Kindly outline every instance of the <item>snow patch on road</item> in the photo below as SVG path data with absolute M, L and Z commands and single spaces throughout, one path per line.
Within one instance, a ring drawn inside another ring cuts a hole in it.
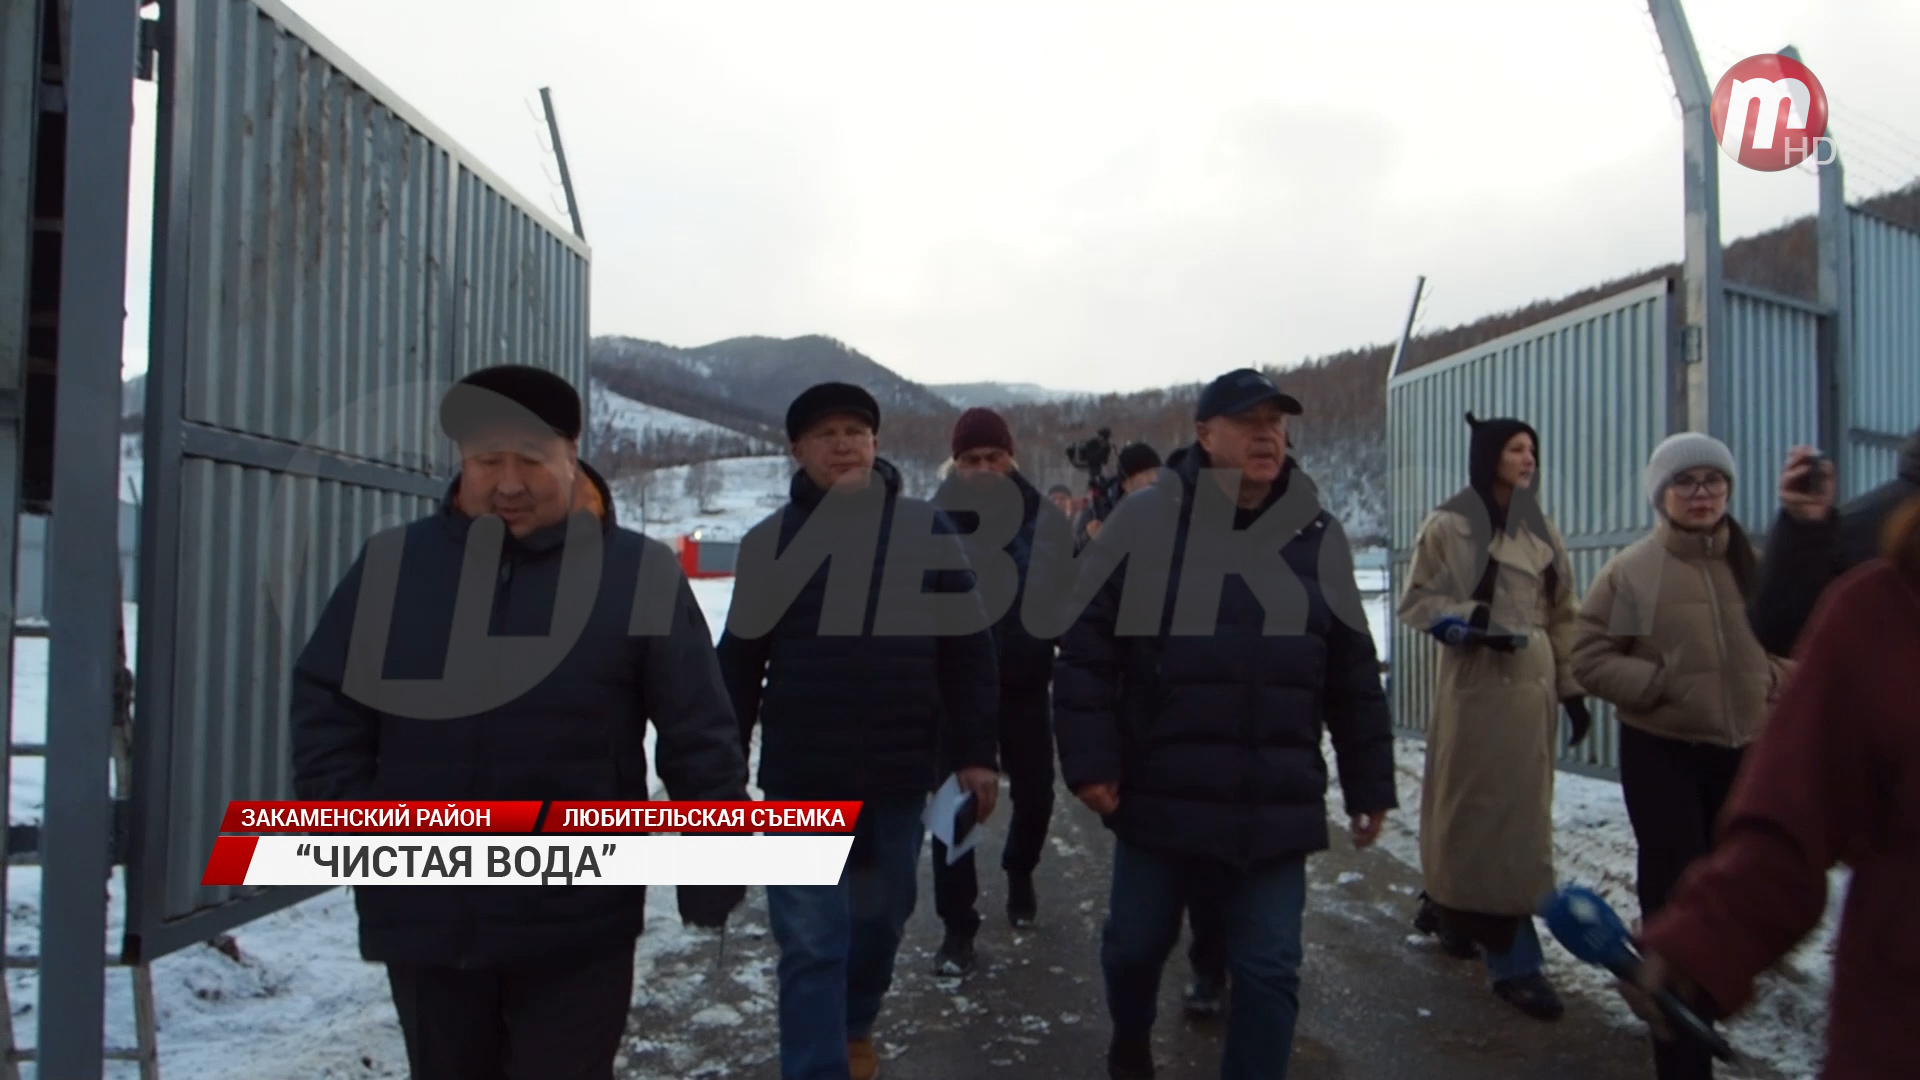
M 1788 1080 L 1816 1080 L 1822 1059 L 1834 937 L 1843 903 L 1848 872 L 1836 869 L 1830 876 L 1829 908 L 1822 923 L 1797 950 L 1759 981 L 1754 1002 L 1726 1028 L 1729 1040 L 1745 1054 L 1778 1070 Z M 1636 891 L 1637 846 L 1617 782 L 1561 772 L 1556 775 L 1554 807 L 1556 868 L 1561 882 L 1593 887 L 1630 923 L 1640 914 Z M 1388 817 L 1378 846 L 1417 871 L 1420 867 L 1418 821 L 1424 774 L 1424 742 L 1404 737 L 1396 739 L 1396 765 L 1401 811 Z M 1643 1026 L 1614 991 L 1612 975 L 1577 961 L 1541 930 L 1547 945 L 1548 976 L 1560 985 L 1580 988 L 1618 1025 L 1643 1031 Z M 1434 939 L 1411 933 L 1407 938 L 1410 948 L 1439 948 Z M 1329 800 L 1330 816 L 1341 829 L 1347 824 L 1336 800 Z M 1327 750 L 1330 771 L 1334 764 L 1330 743 Z M 1404 915 L 1410 921 L 1414 910 L 1409 902 Z

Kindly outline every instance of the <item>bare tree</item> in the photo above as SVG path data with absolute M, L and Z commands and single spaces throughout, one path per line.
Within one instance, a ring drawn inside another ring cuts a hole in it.
M 631 482 L 642 511 L 642 521 L 653 520 L 661 520 L 663 485 L 659 483 L 657 469 L 649 467 L 641 470 L 634 476 Z
M 712 461 L 703 460 L 688 466 L 684 486 L 684 495 L 695 500 L 701 513 L 710 515 L 718 510 L 712 503 L 722 491 L 722 477 Z

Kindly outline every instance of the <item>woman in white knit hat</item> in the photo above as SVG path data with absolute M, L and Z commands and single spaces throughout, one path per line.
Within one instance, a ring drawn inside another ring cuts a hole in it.
M 1655 449 L 1643 475 L 1645 490 L 1656 516 L 1655 531 L 1610 559 L 1591 585 L 1579 612 L 1573 656 L 1573 674 L 1588 692 L 1614 704 L 1621 722 L 1620 761 L 1622 791 L 1638 845 L 1638 891 L 1643 919 L 1660 910 L 1689 864 L 1710 850 L 1714 825 L 1741 763 L 1744 748 L 1757 736 L 1787 662 L 1768 654 L 1750 629 L 1745 603 L 1757 575 L 1757 557 L 1744 529 L 1727 512 L 1737 468 L 1728 446 L 1702 433 L 1672 435 Z M 1695 1080 L 1712 1076 L 1712 1058 L 1690 1042 L 1655 1042 L 1654 1055 L 1658 1080 Z

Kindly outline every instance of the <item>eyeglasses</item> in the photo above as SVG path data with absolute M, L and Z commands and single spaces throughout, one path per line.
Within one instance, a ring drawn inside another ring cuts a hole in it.
M 1672 483 L 1672 489 L 1684 497 L 1689 497 L 1699 494 L 1704 494 L 1715 497 L 1727 494 L 1730 486 L 1729 478 L 1722 474 L 1715 473 L 1703 478 L 1690 478 L 1684 477 L 1676 478 Z

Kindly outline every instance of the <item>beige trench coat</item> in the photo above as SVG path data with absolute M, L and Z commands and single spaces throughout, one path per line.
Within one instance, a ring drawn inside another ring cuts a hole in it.
M 1483 648 L 1441 647 L 1428 731 L 1420 827 L 1420 851 L 1426 891 L 1437 904 L 1459 911 L 1505 916 L 1532 914 L 1556 886 L 1551 835 L 1555 750 L 1561 699 L 1582 693 L 1570 670 L 1576 608 L 1571 567 L 1556 529 L 1548 543 L 1527 532 L 1493 537 L 1490 554 L 1499 565 L 1491 613 L 1492 624 L 1530 637 L 1528 646 L 1508 655 Z M 1399 601 L 1398 618 L 1421 633 L 1449 614 L 1467 620 L 1476 606 L 1470 597 L 1481 576 L 1467 519 L 1445 508 L 1430 515 L 1419 532 L 1407 587 Z M 1562 568 L 1556 597 L 1545 597 L 1545 573 L 1557 555 Z

